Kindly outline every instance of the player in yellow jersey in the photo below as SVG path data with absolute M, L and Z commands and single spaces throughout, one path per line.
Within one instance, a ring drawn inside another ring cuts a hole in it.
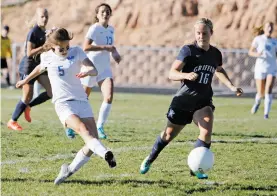
M 11 83 L 10 82 L 10 72 L 11 68 L 7 61 L 8 58 L 9 60 L 12 56 L 11 45 L 11 41 L 9 37 L 8 36 L 9 30 L 9 26 L 5 26 L 2 28 L 1 37 L 1 72 L 3 68 L 5 71 L 4 70 L 5 75 L 4 76 L 6 80 L 8 86 L 11 87 L 12 87 Z

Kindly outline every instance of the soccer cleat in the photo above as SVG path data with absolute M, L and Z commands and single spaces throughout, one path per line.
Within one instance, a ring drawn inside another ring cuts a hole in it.
M 98 135 L 100 139 L 106 139 L 107 137 L 102 126 L 97 129 L 98 131 Z
M 26 121 L 31 122 L 31 116 L 30 115 L 31 107 L 29 106 L 28 105 L 24 111 L 24 114 Z
M 22 131 L 23 129 L 18 123 L 17 121 L 9 120 L 7 124 L 7 127 L 10 129 L 17 131 Z
M 140 167 L 140 173 L 142 174 L 146 174 L 149 170 L 151 166 L 151 164 L 148 159 L 149 159 L 149 156 L 147 156 L 142 163 Z
M 264 117 L 264 119 L 267 119 L 265 120 L 269 119 L 269 115 L 267 114 L 265 114 Z
M 116 167 L 116 161 L 112 152 L 111 151 L 107 151 L 105 155 L 105 159 L 109 165 L 110 168 L 112 168 Z
M 254 114 L 258 111 L 260 104 L 254 104 L 251 110 L 251 113 Z
M 59 174 L 57 178 L 55 179 L 54 184 L 57 185 L 58 185 L 65 181 L 65 179 L 72 175 L 73 173 L 69 171 L 68 164 L 63 164 L 61 167 L 60 173 Z
M 192 172 L 194 171 L 190 170 L 190 174 L 191 176 L 195 176 L 199 179 L 208 179 L 208 175 L 200 171 Z
M 74 139 L 76 134 L 75 135 L 75 131 L 73 129 L 67 128 L 66 127 L 65 133 L 66 131 L 66 136 L 70 139 Z

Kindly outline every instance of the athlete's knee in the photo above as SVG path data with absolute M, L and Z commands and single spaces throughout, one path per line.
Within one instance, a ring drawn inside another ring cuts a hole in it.
M 88 130 L 84 123 L 83 122 L 79 122 L 81 123 L 78 123 L 76 130 L 76 132 L 81 133 L 79 134 L 84 134 L 88 132 Z
M 28 95 L 23 97 L 22 100 L 25 104 L 29 104 L 31 101 L 33 97 L 33 94 L 28 94 Z
M 166 131 L 162 132 L 161 136 L 163 137 L 161 137 L 163 141 L 168 142 L 172 141 L 176 135 L 174 131 L 172 130 L 168 131 L 170 130 L 164 130 Z
M 113 96 L 114 95 L 110 94 L 104 97 L 104 101 L 110 104 L 111 104 L 113 100 Z

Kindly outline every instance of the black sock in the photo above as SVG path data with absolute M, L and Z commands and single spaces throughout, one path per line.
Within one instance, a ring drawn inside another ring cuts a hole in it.
M 6 81 L 9 87 L 10 86 L 11 86 L 9 74 L 8 73 L 6 77 Z
M 150 163 L 154 162 L 154 161 L 158 156 L 159 154 L 164 148 L 168 143 L 168 142 L 163 141 L 161 137 L 159 135 L 158 138 L 156 140 L 154 145 L 153 146 L 152 151 L 150 155 L 148 160 L 149 160 Z
M 201 147 L 205 147 L 209 149 L 211 145 L 211 143 L 207 144 L 209 143 L 206 143 L 198 138 L 196 142 L 195 143 L 194 148 Z
M 48 96 L 47 92 L 44 92 L 42 93 L 32 101 L 29 105 L 31 107 L 38 105 L 52 98 Z
M 17 121 L 20 116 L 24 111 L 27 106 L 25 103 L 20 100 L 16 106 L 16 107 L 12 115 L 12 119 L 13 121 Z

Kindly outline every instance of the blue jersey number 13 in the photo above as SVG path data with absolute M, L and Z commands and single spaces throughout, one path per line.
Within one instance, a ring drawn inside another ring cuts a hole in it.
M 113 41 L 112 37 L 106 36 L 106 41 L 107 45 L 112 45 Z

